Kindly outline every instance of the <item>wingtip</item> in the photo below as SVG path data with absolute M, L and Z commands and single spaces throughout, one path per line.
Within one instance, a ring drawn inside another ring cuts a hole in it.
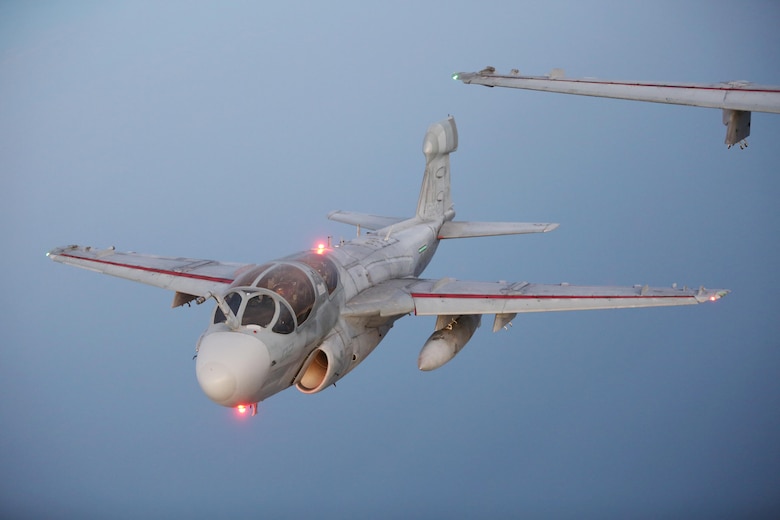
M 701 287 L 696 295 L 696 299 L 701 303 L 706 302 L 714 302 L 722 298 L 730 293 L 732 291 L 725 289 L 711 289 L 709 290 Z
M 66 251 L 72 249 L 78 246 L 70 245 L 68 246 L 62 246 L 56 247 L 46 252 L 46 257 L 49 258 L 54 259 Z
M 477 75 L 472 72 L 456 72 L 451 74 L 451 78 L 456 81 L 460 81 L 464 83 L 469 83 Z

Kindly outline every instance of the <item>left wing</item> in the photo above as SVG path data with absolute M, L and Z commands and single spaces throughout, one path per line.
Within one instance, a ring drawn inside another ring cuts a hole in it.
M 143 283 L 177 292 L 173 306 L 182 305 L 198 297 L 220 292 L 229 285 L 242 272 L 255 265 L 176 257 L 166 257 L 140 254 L 132 252 L 118 252 L 112 247 L 101 249 L 73 245 L 54 249 L 47 253 L 48 257 L 58 262 Z
M 698 288 L 659 288 L 639 285 L 626 287 L 612 286 L 580 286 L 565 284 L 536 284 L 525 282 L 473 282 L 446 278 L 439 280 L 426 280 L 404 279 L 385 282 L 363 292 L 348 302 L 348 316 L 389 316 L 413 312 L 417 315 L 456 315 L 497 314 L 496 324 L 509 322 L 516 313 L 529 312 L 630 308 L 686 305 L 715 301 L 728 294 L 729 290 Z
M 503 87 L 581 95 L 715 108 L 723 109 L 723 124 L 727 126 L 726 144 L 730 147 L 744 140 L 750 133 L 751 112 L 780 113 L 780 86 L 762 86 L 743 81 L 737 81 L 709 84 L 600 80 L 591 78 L 566 78 L 562 69 L 555 69 L 547 76 L 534 76 L 522 75 L 515 69 L 508 74 L 500 74 L 491 66 L 478 72 L 462 72 L 454 74 L 453 78 L 467 84 L 478 84 L 490 87 Z

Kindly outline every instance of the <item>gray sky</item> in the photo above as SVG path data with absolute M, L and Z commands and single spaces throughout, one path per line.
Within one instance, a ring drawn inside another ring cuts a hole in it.
M 304 2 L 164 2 L 6 2 L 0 4 L 0 211 L 3 348 L 0 357 L 0 516 L 14 518 L 325 517 L 502 517 L 617 518 L 776 516 L 780 511 L 780 327 L 778 318 L 780 116 L 754 113 L 748 150 L 725 150 L 721 114 L 714 110 L 464 86 L 449 75 L 490 65 L 539 75 L 560 66 L 571 76 L 676 81 L 744 80 L 780 85 L 776 2 L 480 2 Z M 420 146 L 426 127 L 450 114 L 457 116 L 461 148 L 452 156 L 454 198 L 460 219 L 561 222 L 561 228 L 547 235 L 444 242 L 425 276 L 590 284 L 706 285 L 734 291 L 718 304 L 682 308 L 520 315 L 510 331 L 492 335 L 485 325 L 453 362 L 430 374 L 416 370 L 417 354 L 434 326 L 433 318 L 404 318 L 368 359 L 335 387 L 310 397 L 290 389 L 261 404 L 260 416 L 247 421 L 210 402 L 198 389 L 192 359 L 195 342 L 207 324 L 211 306 L 170 310 L 171 293 L 55 264 L 43 255 L 54 246 L 76 243 L 167 255 L 257 263 L 310 247 L 325 235 L 352 237 L 353 229 L 324 219 L 333 208 L 402 216 L 414 212 L 424 164 Z

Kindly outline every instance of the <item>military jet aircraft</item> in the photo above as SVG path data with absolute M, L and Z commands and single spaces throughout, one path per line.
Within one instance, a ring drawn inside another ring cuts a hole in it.
M 335 384 L 370 354 L 398 319 L 408 314 L 437 316 L 435 329 L 419 353 L 418 365 L 421 370 L 434 370 L 453 358 L 470 339 L 484 314 L 494 314 L 494 332 L 509 324 L 517 313 L 528 312 L 646 307 L 696 304 L 719 299 L 729 291 L 640 285 L 625 287 L 596 287 L 509 282 L 481 282 L 419 278 L 443 239 L 549 232 L 558 224 L 455 221 L 450 189 L 450 154 L 458 148 L 458 133 L 453 117 L 429 126 L 423 142 L 426 165 L 415 216 L 404 219 L 341 211 L 331 212 L 328 218 L 371 231 L 339 244 L 327 244 L 262 264 L 244 264 L 184 258 L 162 257 L 72 245 L 54 249 L 47 254 L 52 260 L 174 291 L 173 306 L 214 300 L 216 304 L 210 322 L 196 345 L 196 377 L 204 393 L 217 404 L 257 412 L 257 403 L 291 386 L 309 395 Z
M 461 72 L 453 74 L 452 78 L 467 84 L 477 84 L 490 87 L 503 87 L 581 95 L 694 106 L 722 109 L 722 123 L 727 126 L 725 143 L 729 148 L 738 143 L 741 149 L 747 146 L 746 138 L 750 135 L 751 111 L 780 113 L 780 87 L 756 85 L 745 81 L 735 81 L 712 84 L 676 83 L 601 80 L 590 78 L 567 78 L 562 69 L 553 69 L 547 76 L 533 76 L 523 75 L 515 68 L 508 74 L 498 74 L 493 66 L 489 66 L 478 72 Z

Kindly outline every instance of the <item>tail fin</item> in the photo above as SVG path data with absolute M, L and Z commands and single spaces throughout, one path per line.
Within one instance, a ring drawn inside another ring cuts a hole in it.
M 443 217 L 447 220 L 451 220 L 454 216 L 454 208 L 451 200 L 450 185 L 450 165 L 449 154 L 457 150 L 458 142 L 457 128 L 454 119 L 451 115 L 447 119 L 431 125 L 426 132 L 423 144 L 423 152 L 426 158 L 426 166 L 417 209 L 417 216 L 424 220 L 431 220 Z
M 455 213 L 451 198 L 449 154 L 457 150 L 458 144 L 458 135 L 454 118 L 450 116 L 446 119 L 430 126 L 427 131 L 423 143 L 423 152 L 426 158 L 426 166 L 418 203 L 416 218 L 425 221 L 439 221 L 438 240 L 445 239 L 507 235 L 531 233 L 543 233 L 556 229 L 559 224 L 549 223 L 488 222 L 453 221 Z M 329 219 L 358 226 L 358 236 L 361 227 L 371 230 L 390 228 L 406 219 L 343 211 L 334 211 L 328 214 Z
M 458 135 L 454 118 L 450 115 L 447 119 L 431 125 L 428 129 L 423 142 L 423 152 L 426 158 L 426 166 L 417 211 L 417 217 L 423 220 L 437 220 L 443 218 L 444 222 L 440 228 L 438 239 L 477 237 L 549 232 L 557 228 L 559 224 L 547 223 L 485 222 L 463 222 L 453 221 L 455 213 L 451 198 L 450 183 L 450 165 L 449 154 L 457 150 L 458 144 Z

